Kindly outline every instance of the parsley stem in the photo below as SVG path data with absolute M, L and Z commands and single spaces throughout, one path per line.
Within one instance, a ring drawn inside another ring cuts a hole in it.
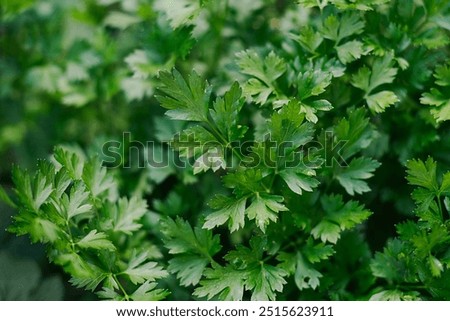
M 67 230 L 67 234 L 69 238 L 70 244 L 73 252 L 74 251 L 75 253 L 75 244 L 73 238 L 73 237 L 70 226 L 69 219 L 68 219 L 65 221 Z
M 403 284 L 398 286 L 395 288 L 402 290 L 420 290 L 427 289 L 427 287 L 423 285 L 413 284 Z
M 117 284 L 119 288 L 123 294 L 126 301 L 129 301 L 130 299 L 129 295 L 128 294 L 120 282 L 115 274 L 112 274 L 112 276 L 114 280 Z
M 243 157 L 231 144 L 222 134 L 216 127 L 214 123 L 211 120 L 207 119 L 205 121 L 208 126 L 208 127 L 213 133 L 222 145 L 224 145 L 226 149 L 227 148 L 231 149 L 231 150 L 240 161 L 244 160 L 243 159 Z
M 272 188 L 275 180 L 275 179 L 278 174 L 278 172 L 276 169 L 272 176 L 269 186 L 269 191 L 268 191 L 269 193 Z
M 444 215 L 443 211 L 440 197 L 440 192 L 437 196 L 437 200 L 440 216 L 442 224 L 444 221 Z

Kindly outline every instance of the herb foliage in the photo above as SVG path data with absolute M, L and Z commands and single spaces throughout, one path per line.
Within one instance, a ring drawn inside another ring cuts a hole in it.
M 12 167 L 12 180 L 0 193 L 0 198 L 15 211 L 8 231 L 46 245 L 48 259 L 70 276 L 70 284 L 96 293 L 100 299 L 129 300 L 195 299 L 244 300 L 444 300 L 450 299 L 450 130 L 450 83 L 449 32 L 450 6 L 448 1 L 331 0 L 327 1 L 237 1 L 87 0 L 77 6 L 56 1 L 19 1 L 5 6 L 0 30 L 13 30 L 19 37 L 8 34 L 1 40 L 5 69 L 0 95 L 0 101 L 17 107 L 15 113 L 1 108 L 0 153 L 14 152 L 20 165 Z M 21 169 L 42 152 L 24 152 L 24 145 L 35 142 L 33 136 L 51 121 L 58 126 L 41 136 L 45 152 L 55 145 L 52 156 L 39 161 L 34 171 Z M 121 140 L 120 158 L 111 162 L 102 143 L 109 139 Z M 164 168 L 135 156 L 132 150 L 169 162 Z M 44 22 L 29 30 L 30 20 Z M 130 131 L 134 137 L 126 142 L 124 132 Z M 141 141 L 162 142 L 156 145 L 137 144 Z

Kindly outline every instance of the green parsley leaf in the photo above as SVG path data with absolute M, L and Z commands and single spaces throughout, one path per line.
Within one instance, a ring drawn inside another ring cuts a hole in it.
M 187 158 L 196 157 L 196 158 L 206 153 L 209 149 L 216 148 L 221 146 L 217 139 L 207 130 L 204 127 L 196 125 L 188 128 L 184 130 L 180 133 L 175 136 L 170 143 L 172 148 L 180 152 L 180 156 Z
M 180 218 L 175 221 L 168 218 L 161 223 L 162 231 L 166 238 L 165 241 L 165 246 L 169 249 L 169 253 L 176 254 L 191 252 L 197 253 L 209 258 L 220 250 L 220 244 L 218 236 L 213 236 L 211 232 L 197 227 L 193 230 L 189 223 L 184 221 Z
M 227 253 L 224 258 L 230 263 L 234 266 L 239 269 L 247 269 L 253 266 L 259 266 L 264 254 L 267 249 L 267 239 L 268 238 L 264 237 L 255 236 L 250 239 L 250 248 L 239 244 L 236 246 L 236 250 L 233 250 Z
M 71 279 L 70 281 L 74 286 L 79 287 L 83 287 L 89 290 L 95 290 L 100 283 L 104 280 L 106 276 L 103 271 L 94 265 L 85 261 L 83 257 L 76 253 L 72 252 L 59 255 L 55 257 L 54 262 L 59 265 L 63 267 L 65 271 L 71 275 Z
M 246 284 L 246 289 L 252 291 L 251 300 L 256 301 L 260 301 L 275 300 L 276 296 L 275 292 L 283 292 L 283 286 L 287 283 L 284 277 L 288 275 L 284 270 L 278 267 L 273 266 L 266 264 L 262 264 L 257 268 L 248 273 Z
M 336 46 L 337 54 L 339 59 L 343 64 L 347 64 L 353 61 L 358 59 L 363 55 L 365 51 L 362 42 L 356 40 L 352 40 L 352 41 L 347 42 L 344 44 L 337 47 Z
M 443 176 L 441 186 L 439 191 L 441 192 L 439 193 L 443 193 L 447 195 L 450 195 L 450 172 L 446 172 Z
M 352 78 L 352 85 L 356 87 L 361 89 L 366 92 L 370 92 L 369 90 L 371 86 L 370 87 L 370 82 L 371 70 L 366 66 L 362 66 L 358 71 Z
M 361 18 L 359 14 L 349 12 L 344 14 L 341 18 L 339 22 L 339 28 L 338 37 L 335 42 L 338 43 L 343 39 L 350 36 L 355 35 L 361 34 L 363 31 L 365 26 L 365 22 Z
M 436 79 L 435 83 L 439 86 L 443 87 L 450 86 L 450 62 L 446 63 L 448 64 L 439 65 L 436 69 L 434 75 L 435 79 Z
M 311 230 L 311 233 L 314 237 L 316 239 L 320 238 L 322 242 L 329 242 L 335 244 L 340 237 L 340 233 L 341 231 L 340 227 L 336 224 L 327 220 L 323 220 L 318 224 Z
M 171 28 L 176 29 L 186 24 L 189 24 L 193 18 L 195 18 L 200 12 L 200 2 L 196 0 L 156 0 L 154 4 L 154 9 L 157 11 L 165 14 L 170 22 Z
M 388 53 L 382 58 L 376 58 L 373 63 L 371 70 L 366 66 L 361 67 L 355 75 L 353 75 L 351 82 L 353 86 L 362 89 L 365 93 L 364 97 L 370 109 L 375 112 L 382 112 L 388 106 L 393 104 L 399 100 L 392 91 L 382 91 L 373 95 L 373 90 L 382 85 L 392 83 L 397 75 L 397 68 L 392 67 L 394 59 L 392 53 Z
M 14 202 L 10 197 L 3 187 L 1 185 L 0 188 L 0 201 L 2 201 L 6 204 L 12 208 L 17 208 L 16 204 Z
M 349 201 L 344 204 L 343 199 L 341 195 L 327 195 L 321 198 L 321 204 L 323 208 L 326 213 L 326 218 L 336 223 L 340 226 L 341 230 L 348 230 L 361 223 L 369 217 L 372 213 L 361 205 L 356 201 Z
M 236 54 L 237 59 L 237 63 L 243 73 L 256 77 L 249 80 L 244 87 L 244 93 L 248 96 L 252 97 L 256 96 L 256 102 L 260 104 L 265 104 L 272 93 L 278 93 L 274 82 L 286 72 L 286 65 L 283 59 L 279 57 L 272 51 L 263 59 L 259 56 L 257 52 L 253 50 L 247 50 Z
M 345 38 L 353 35 L 357 35 L 363 32 L 365 25 L 364 21 L 361 20 L 359 14 L 355 13 L 346 13 L 338 19 L 336 16 L 332 15 L 328 16 L 325 20 L 321 29 L 322 34 L 325 38 L 330 39 L 334 41 L 338 44 Z
M 302 191 L 306 191 L 311 192 L 319 185 L 319 181 L 311 176 L 313 176 L 311 171 L 306 172 L 304 171 L 298 171 L 294 169 L 287 169 L 280 172 L 279 174 L 293 192 L 297 194 L 302 195 Z
M 334 128 L 335 136 L 335 143 L 342 141 L 346 142 L 342 149 L 339 151 L 342 157 L 346 160 L 358 152 L 368 147 L 372 141 L 373 137 L 373 132 L 369 123 L 369 119 L 366 112 L 363 108 L 348 110 L 348 118 L 342 118 Z
M 169 253 L 177 255 L 170 260 L 168 270 L 172 273 L 176 273 L 178 277 L 183 285 L 196 285 L 200 280 L 208 264 L 212 262 L 212 258 L 221 248 L 218 236 L 213 236 L 210 231 L 196 227 L 193 230 L 189 223 L 179 219 L 175 221 L 168 218 L 161 222 L 161 226 L 164 237 L 165 246 L 169 249 Z
M 260 80 L 270 87 L 273 82 L 277 79 L 286 71 L 286 67 L 285 63 L 283 59 L 279 57 L 272 51 L 263 59 L 259 56 L 257 52 L 253 50 L 247 50 L 237 54 L 237 64 L 241 69 L 243 73 L 247 74 L 256 78 Z
M 298 252 L 292 253 L 281 252 L 277 257 L 280 262 L 279 267 L 283 268 L 290 275 L 294 274 L 294 280 L 299 290 L 308 289 L 316 289 L 320 284 L 320 279 L 322 276 L 322 274 L 312 267 L 312 264 L 306 261 L 302 253 Z
M 301 101 L 313 96 L 317 96 L 324 92 L 327 87 L 331 84 L 332 74 L 331 72 L 316 69 L 312 70 L 308 70 L 303 72 L 299 72 L 297 78 L 297 98 Z
M 416 292 L 411 292 L 405 293 L 399 290 L 395 289 L 391 290 L 387 290 L 381 291 L 372 295 L 369 300 L 370 301 L 401 301 L 403 300 L 408 301 L 413 300 L 417 297 L 419 293 L 415 291 Z
M 250 206 L 246 210 L 246 214 L 250 220 L 255 220 L 257 226 L 264 232 L 265 232 L 266 227 L 271 221 L 276 222 L 278 218 L 277 215 L 280 211 L 288 211 L 288 208 L 284 205 L 282 203 L 284 199 L 282 196 L 266 194 L 267 193 L 258 193 L 252 201 Z
M 92 209 L 92 205 L 88 201 L 89 194 L 82 183 L 78 181 L 72 186 L 70 190 L 70 194 L 63 194 L 61 198 L 61 203 L 66 215 L 68 219 L 70 219 L 78 215 L 89 213 Z
M 434 277 L 439 277 L 444 270 L 444 267 L 442 263 L 437 258 L 432 255 L 431 254 L 428 258 L 428 262 L 429 262 L 431 272 Z
M 133 232 L 139 229 L 142 225 L 139 221 L 147 211 L 147 205 L 145 200 L 135 197 L 129 198 L 131 199 L 123 198 L 119 199 L 117 203 L 106 203 L 102 209 L 106 218 L 103 221 L 102 227 L 106 229 L 110 228 L 110 224 L 112 230 L 116 232 L 121 232 L 129 235 Z
M 420 160 L 411 160 L 406 163 L 408 176 L 406 177 L 409 183 L 409 184 L 419 186 L 434 192 L 439 192 L 439 187 L 437 182 L 436 171 L 437 165 L 435 161 L 429 156 L 425 163 Z
M 70 177 L 75 180 L 80 180 L 83 174 L 84 160 L 83 156 L 76 152 L 70 151 L 64 148 L 60 147 L 56 147 L 54 151 L 54 155 L 53 155 L 55 159 L 60 165 L 64 167 Z
M 162 107 L 170 110 L 166 112 L 167 116 L 175 120 L 202 121 L 208 121 L 208 107 L 211 89 L 209 85 L 201 79 L 199 75 L 195 72 L 191 73 L 187 82 L 175 68 L 171 73 L 164 71 L 160 72 L 160 79 L 162 86 L 158 88 L 165 96 L 158 95 L 156 96 Z
M 90 248 L 100 250 L 104 249 L 112 251 L 116 249 L 112 242 L 110 241 L 105 233 L 101 232 L 97 232 L 97 230 L 91 230 L 89 233 L 75 244 L 81 248 Z
M 417 207 L 415 211 L 416 215 L 422 219 L 426 221 L 432 221 L 441 222 L 441 216 L 437 208 L 437 204 L 435 200 L 436 194 L 432 191 L 420 187 L 415 189 L 411 195 L 413 199 L 416 203 Z
M 382 58 L 376 58 L 373 64 L 370 76 L 370 81 L 368 86 L 366 89 L 366 93 L 371 93 L 373 90 L 381 85 L 386 84 L 392 83 L 395 78 L 398 69 L 392 67 L 393 61 L 393 54 L 389 53 Z
M 85 164 L 83 171 L 82 178 L 88 190 L 94 198 L 99 197 L 103 194 L 107 194 L 108 198 L 114 199 L 117 195 L 117 184 L 113 177 L 107 173 L 107 169 L 101 165 L 101 161 L 97 158 L 93 158 L 90 162 Z
M 203 228 L 210 229 L 224 224 L 229 220 L 229 228 L 231 233 L 243 227 L 245 223 L 245 218 L 246 198 L 238 199 L 238 200 L 221 195 L 217 195 L 210 201 L 209 205 L 213 208 L 218 210 L 207 216 L 204 223 Z
M 131 282 L 134 284 L 140 284 L 146 281 L 153 281 L 160 278 L 166 277 L 168 274 L 162 267 L 158 266 L 158 262 L 146 262 L 148 257 L 148 253 L 144 252 L 138 253 L 137 251 L 133 251 L 127 267 L 122 273 L 125 274 L 129 277 Z
M 205 269 L 210 262 L 208 259 L 203 257 L 190 255 L 179 255 L 169 261 L 168 273 L 175 273 L 180 281 L 180 284 L 184 286 L 197 285 L 202 277 Z
M 448 95 L 450 87 L 450 61 L 445 64 L 437 67 L 434 74 L 435 82 L 440 88 L 431 88 L 429 92 L 423 94 L 420 100 L 421 104 L 433 106 L 435 107 L 431 109 L 431 113 L 435 119 L 438 124 L 442 122 L 450 119 L 450 96 Z
M 378 277 L 385 278 L 390 281 L 397 280 L 401 280 L 403 272 L 406 268 L 404 260 L 405 254 L 401 255 L 404 251 L 404 246 L 399 239 L 390 240 L 382 253 L 376 253 L 374 258 L 370 266 L 373 274 Z
M 297 286 L 300 290 L 310 288 L 314 290 L 320 285 L 320 279 L 323 275 L 315 269 L 303 258 L 302 254 L 298 252 L 296 258 L 295 282 Z
M 38 212 L 40 208 L 48 199 L 52 193 L 53 189 L 51 184 L 43 174 L 39 172 L 31 179 L 28 174 L 17 167 L 13 168 L 13 180 L 16 186 L 16 191 L 17 195 L 22 203 L 27 206 L 30 211 Z
M 400 100 L 398 98 L 393 91 L 381 91 L 366 97 L 366 101 L 369 108 L 371 110 L 376 113 L 380 113 L 382 112 L 388 107 L 394 104 Z
M 252 78 L 247 81 L 243 86 L 243 90 L 246 96 L 248 96 L 253 97 L 253 98 L 256 104 L 263 105 L 268 101 L 270 95 L 272 94 L 273 90 L 272 88 L 268 87 L 262 82 L 254 78 Z
M 238 115 L 241 110 L 245 100 L 242 97 L 242 91 L 238 83 L 234 82 L 230 90 L 225 93 L 223 98 L 219 97 L 215 100 L 211 114 L 211 116 L 221 133 L 224 134 L 228 142 L 232 142 L 243 137 L 247 129 L 248 128 L 242 126 L 237 123 Z
M 323 219 L 311 230 L 311 234 L 316 239 L 320 238 L 324 243 L 329 242 L 335 244 L 340 237 L 341 232 L 352 228 L 366 220 L 372 213 L 355 201 L 351 201 L 344 203 L 341 195 L 324 195 L 320 201 L 325 214 Z
M 270 265 L 263 262 L 263 255 L 266 250 L 267 252 L 267 239 L 264 237 L 252 237 L 250 241 L 250 248 L 240 245 L 238 245 L 234 251 L 230 251 L 224 258 L 238 271 L 245 271 L 245 274 L 241 276 L 245 281 L 245 289 L 253 292 L 252 293 L 251 300 L 275 300 L 276 298 L 275 292 L 282 292 L 283 286 L 287 282 L 283 279 L 288 274 L 283 268 Z
M 283 107 L 280 111 L 273 114 L 269 126 L 271 137 L 271 139 L 279 144 L 279 146 L 286 145 L 286 152 L 285 156 L 297 148 L 309 142 L 313 139 L 313 127 L 308 123 L 303 123 L 304 115 L 300 111 L 297 101 L 293 100 Z
M 194 295 L 201 298 L 205 297 L 209 300 L 217 296 L 217 299 L 231 301 L 238 301 L 242 300 L 244 291 L 245 281 L 247 278 L 247 271 L 238 271 L 229 266 L 225 267 L 219 267 L 212 269 L 207 269 L 205 272 L 205 280 L 200 281 L 200 287 L 195 288 Z
M 155 289 L 157 285 L 157 283 L 147 281 L 140 285 L 138 289 L 130 295 L 130 298 L 134 301 L 158 301 L 162 300 L 169 295 L 169 291 L 162 289 Z
M 304 256 L 309 262 L 314 264 L 327 259 L 335 253 L 332 246 L 330 245 L 325 245 L 324 243 L 320 243 L 314 244 L 313 239 L 309 237 L 306 243 L 301 252 Z
M 437 106 L 431 109 L 431 113 L 435 118 L 437 123 L 444 122 L 442 121 L 450 120 L 450 99 L 442 94 L 438 89 L 432 88 L 429 93 L 424 93 L 420 100 L 421 103 L 426 105 Z
M 108 300 L 117 301 L 121 301 L 125 299 L 124 296 L 115 291 L 113 288 L 103 287 L 101 291 L 96 292 L 99 298 Z
M 317 100 L 310 102 L 307 103 L 303 102 L 300 103 L 300 111 L 305 114 L 305 118 L 310 122 L 315 123 L 317 123 L 318 119 L 317 115 L 316 115 L 318 111 L 328 111 L 332 109 L 333 109 L 333 107 L 329 101 L 322 99 L 321 100 Z
M 348 194 L 353 196 L 355 193 L 360 194 L 370 191 L 370 187 L 368 185 L 364 180 L 369 178 L 373 176 L 373 172 L 380 166 L 380 162 L 369 158 L 361 157 L 359 158 L 355 158 L 349 163 L 348 167 L 344 167 L 336 176 L 336 178 L 339 182 L 345 189 Z
M 291 37 L 297 42 L 305 49 L 311 53 L 316 53 L 316 50 L 320 45 L 323 41 L 323 37 L 311 27 L 310 26 L 306 26 L 303 28 L 301 28 L 299 35 L 291 34 Z
M 234 193 L 239 197 L 246 196 L 249 194 L 255 194 L 253 193 L 263 192 L 265 189 L 261 185 L 261 181 L 263 178 L 263 174 L 260 169 L 250 168 L 246 168 L 244 169 L 240 169 L 234 172 L 228 174 L 224 176 L 223 180 L 226 187 L 234 189 Z
M 222 147 L 214 147 L 208 149 L 204 154 L 197 158 L 193 166 L 193 174 L 195 175 L 202 172 L 205 172 L 210 169 L 214 172 L 220 169 L 226 169 L 226 161 L 225 161 Z

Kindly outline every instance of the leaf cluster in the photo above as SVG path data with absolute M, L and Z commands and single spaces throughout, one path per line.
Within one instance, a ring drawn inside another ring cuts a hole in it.
M 164 298 L 168 293 L 165 289 L 155 289 L 157 280 L 167 276 L 167 271 L 158 262 L 161 254 L 145 237 L 145 233 L 139 232 L 142 227 L 142 220 L 147 211 L 147 206 L 144 200 L 137 197 L 119 197 L 117 179 L 103 167 L 97 158 L 86 160 L 84 156 L 65 148 L 56 148 L 53 161 L 39 161 L 37 171 L 33 176 L 16 166 L 13 171 L 16 198 L 7 202 L 19 209 L 9 230 L 17 235 L 29 235 L 32 241 L 46 244 L 49 260 L 63 268 L 71 277 L 70 282 L 75 286 L 94 291 L 99 290 L 98 295 L 102 298 L 118 300 L 155 300 Z M 143 243 L 139 248 L 134 247 L 139 243 Z

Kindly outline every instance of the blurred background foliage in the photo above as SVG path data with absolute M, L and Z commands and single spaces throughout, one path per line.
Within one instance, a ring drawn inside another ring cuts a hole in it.
M 206 199 L 221 186 L 217 175 L 194 176 L 191 169 L 167 168 L 163 169 L 138 168 L 135 154 L 127 155 L 127 147 L 148 141 L 168 141 L 183 125 L 163 118 L 163 111 L 153 96 L 158 85 L 156 77 L 160 70 L 176 66 L 184 75 L 194 69 L 211 83 L 219 94 L 224 92 L 232 80 L 245 80 L 235 61 L 235 53 L 250 47 L 267 51 L 273 48 L 282 48 L 287 55 L 295 56 L 298 44 L 285 36 L 308 24 L 308 13 L 293 1 L 281 0 L 228 0 L 224 1 L 164 0 L 3 0 L 0 5 L 0 184 L 8 189 L 12 185 L 10 172 L 13 163 L 33 170 L 37 158 L 47 158 L 55 145 L 67 145 L 90 154 L 99 154 L 104 142 L 111 140 L 123 142 L 123 132 L 132 133 L 122 150 L 122 163 L 126 168 L 116 172 L 125 195 L 146 195 L 151 211 L 172 217 L 196 215 L 206 208 Z M 364 203 L 377 214 L 369 221 L 369 246 L 359 241 L 359 233 L 347 234 L 338 245 L 337 253 L 347 253 L 350 244 L 361 243 L 353 259 L 348 257 L 344 263 L 335 262 L 343 275 L 348 275 L 358 258 L 367 257 L 360 276 L 354 278 L 363 284 L 354 287 L 364 290 L 369 271 L 370 251 L 381 250 L 387 239 L 395 234 L 394 224 L 412 214 L 414 205 L 409 196 L 411 189 L 406 186 L 403 164 L 407 159 L 432 155 L 444 169 L 450 168 L 450 130 L 448 122 L 437 127 L 429 112 L 405 98 L 399 105 L 371 118 L 380 133 L 373 151 L 384 165 L 373 179 L 373 192 L 364 196 Z M 28 238 L 18 238 L 4 231 L 13 212 L 0 203 L 0 299 L 22 300 L 29 299 L 93 299 L 92 294 L 73 289 L 60 269 L 48 263 L 42 246 L 30 244 Z M 406 50 L 402 53 L 400 27 L 393 26 L 386 34 L 386 40 L 399 45 L 396 49 L 415 69 L 402 72 L 398 79 L 414 79 L 417 101 L 422 89 L 434 82 L 430 66 L 449 54 L 448 45 L 435 51 Z M 255 106 L 248 106 L 243 113 L 249 123 L 259 124 Z M 394 17 L 400 26 L 407 26 L 411 21 L 400 14 Z M 189 297 L 181 287 L 172 298 L 183 299 Z M 448 32 L 449 7 L 441 23 Z M 346 110 L 337 108 L 329 117 L 343 116 Z M 339 88 L 332 88 L 329 95 L 339 95 Z M 162 146 L 159 151 L 162 155 L 166 147 Z M 374 27 L 383 22 L 374 21 Z

